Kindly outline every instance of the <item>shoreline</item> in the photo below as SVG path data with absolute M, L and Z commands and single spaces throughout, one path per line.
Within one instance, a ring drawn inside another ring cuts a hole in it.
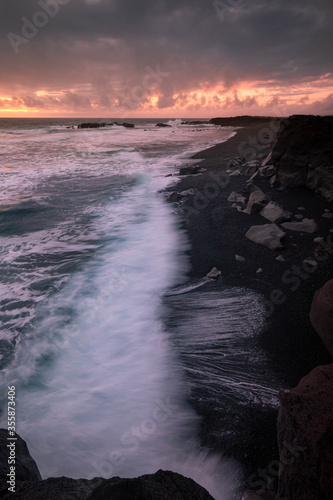
M 318 244 L 313 241 L 317 237 L 323 237 L 326 242 L 333 224 L 321 215 L 332 207 L 325 199 L 306 188 L 287 188 L 281 191 L 271 187 L 268 179 L 257 179 L 253 182 L 275 201 L 294 215 L 300 213 L 298 207 L 306 208 L 302 212 L 305 217 L 316 220 L 320 230 L 313 235 L 287 231 L 287 240 L 283 249 L 274 251 L 245 239 L 245 235 L 250 226 L 268 223 L 259 213 L 249 215 L 237 211 L 227 199 L 232 191 L 240 193 L 248 177 L 243 175 L 230 176 L 226 173 L 230 161 L 245 152 L 249 161 L 258 160 L 263 161 L 270 152 L 277 128 L 275 120 L 270 136 L 268 121 L 259 124 L 237 129 L 236 135 L 228 140 L 193 155 L 189 160 L 199 160 L 198 167 L 206 171 L 182 176 L 177 183 L 167 188 L 166 192 L 180 192 L 194 190 L 196 195 L 206 193 L 203 198 L 188 195 L 174 206 L 188 237 L 191 249 L 187 252 L 190 263 L 189 279 L 203 278 L 215 267 L 221 271 L 221 277 L 206 286 L 205 291 L 220 291 L 228 287 L 242 287 L 253 291 L 263 297 L 267 304 L 266 323 L 258 338 L 258 344 L 267 355 L 271 369 L 276 373 L 284 387 L 290 389 L 298 384 L 299 380 L 317 366 L 331 363 L 330 357 L 310 322 L 309 315 L 313 294 L 333 275 L 333 266 L 329 259 L 318 266 L 317 270 L 305 279 L 301 278 L 297 290 L 291 290 L 291 285 L 283 283 L 282 276 L 287 271 L 293 272 L 294 266 L 299 267 L 303 260 L 311 257 Z M 259 413 L 255 407 L 245 406 L 242 415 L 228 416 L 237 419 L 240 442 L 234 443 L 213 436 L 214 432 L 222 425 L 220 417 L 213 409 L 203 408 L 199 403 L 194 405 L 202 419 L 201 442 L 210 449 L 237 459 L 244 468 L 245 482 L 260 469 L 266 469 L 271 461 L 278 460 L 276 430 L 277 410 L 262 408 Z M 275 289 L 283 293 L 284 302 L 270 308 L 271 294 Z M 236 261 L 235 254 L 243 257 L 246 261 Z M 282 255 L 285 261 L 281 262 L 275 258 Z M 214 192 L 213 183 L 219 186 Z M 263 272 L 257 274 L 259 267 Z

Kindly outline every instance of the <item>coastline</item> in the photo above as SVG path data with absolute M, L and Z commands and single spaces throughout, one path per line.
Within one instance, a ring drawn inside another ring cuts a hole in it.
M 313 294 L 333 275 L 333 267 L 330 261 L 320 263 L 316 271 L 301 281 L 296 291 L 282 281 L 283 274 L 312 256 L 317 244 L 313 241 L 317 237 L 330 237 L 331 221 L 323 218 L 322 214 L 331 207 L 322 197 L 305 188 L 288 188 L 281 191 L 271 187 L 268 179 L 257 179 L 253 182 L 275 201 L 294 215 L 299 213 L 298 206 L 306 209 L 302 212 L 305 217 L 316 220 L 320 230 L 313 235 L 287 231 L 288 237 L 283 249 L 273 251 L 247 240 L 244 235 L 251 226 L 265 223 L 265 219 L 258 213 L 248 215 L 237 211 L 227 199 L 232 191 L 240 193 L 248 177 L 243 175 L 229 176 L 226 172 L 232 159 L 244 155 L 248 161 L 258 160 L 263 161 L 270 152 L 277 128 L 275 122 L 266 120 L 261 123 L 237 129 L 236 135 L 227 141 L 195 154 L 190 160 L 198 160 L 198 166 L 205 171 L 196 174 L 182 176 L 178 183 L 166 188 L 167 192 L 182 192 L 192 189 L 198 194 L 206 193 L 208 197 L 194 199 L 193 195 L 187 196 L 183 203 L 173 205 L 188 236 L 191 248 L 188 252 L 190 263 L 189 279 L 202 279 L 215 267 L 221 271 L 221 277 L 207 284 L 205 291 L 221 291 L 228 287 L 242 287 L 253 291 L 261 296 L 269 305 L 272 291 L 277 290 L 283 293 L 284 303 L 275 305 L 271 311 L 268 304 L 265 325 L 257 340 L 259 346 L 267 355 L 271 369 L 277 374 L 284 389 L 291 389 L 316 366 L 331 363 L 329 355 L 310 323 L 309 315 Z M 278 460 L 276 432 L 277 409 L 262 408 L 259 412 L 256 407 L 245 406 L 241 414 L 234 415 L 229 411 L 228 417 L 237 420 L 238 442 L 218 437 L 219 429 L 223 429 L 223 417 L 212 408 L 206 408 L 198 402 L 194 407 L 202 418 L 201 443 L 210 449 L 237 459 L 244 467 L 245 487 L 249 487 L 248 478 L 254 477 L 259 469 L 266 469 L 271 461 Z M 285 258 L 284 262 L 275 260 L 280 254 Z M 246 261 L 237 261 L 235 255 L 242 256 Z M 220 187 L 214 191 L 214 183 Z M 263 272 L 257 274 L 259 267 Z

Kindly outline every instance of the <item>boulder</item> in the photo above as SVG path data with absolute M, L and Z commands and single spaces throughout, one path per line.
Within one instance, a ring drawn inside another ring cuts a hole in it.
M 125 123 L 119 124 L 122 126 L 126 128 L 135 128 L 134 124 L 123 122 Z
M 310 319 L 314 328 L 321 338 L 327 349 L 333 357 L 333 280 L 330 280 L 319 290 L 315 292 L 310 313 Z
M 164 127 L 171 127 L 171 125 L 164 123 L 157 123 L 156 126 L 157 127 L 163 128 Z
M 314 219 L 309 219 L 305 218 L 300 222 L 287 222 L 280 224 L 286 229 L 292 230 L 294 231 L 310 233 L 310 234 L 315 232 L 319 229 L 317 224 Z
M 154 474 L 146 475 L 133 479 L 124 479 L 116 477 L 106 480 L 102 478 L 96 478 L 92 480 L 78 479 L 77 480 L 64 477 L 52 478 L 42 480 L 36 464 L 30 455 L 25 441 L 16 434 L 15 448 L 16 458 L 16 470 L 15 493 L 8 490 L 7 478 L 8 470 L 8 431 L 0 428 L 0 496 L 2 500 L 51 500 L 163 500 L 214 500 L 207 491 L 192 480 L 174 472 L 160 470 Z
M 247 214 L 250 214 L 255 213 L 260 211 L 267 205 L 270 200 L 270 198 L 264 193 L 259 188 L 251 193 L 249 198 L 247 207 L 246 208 L 243 212 Z
M 264 208 L 260 213 L 263 217 L 267 219 L 271 222 L 277 222 L 279 223 L 285 221 L 290 220 L 291 216 L 291 214 L 283 209 L 283 208 L 271 200 Z
M 279 487 L 278 498 L 282 500 L 328 500 L 332 498 L 333 484 L 333 365 L 327 365 L 318 367 L 300 381 L 297 387 L 288 392 L 279 393 L 281 404 L 278 416 L 278 442 L 280 454 Z
M 263 245 L 273 250 L 277 249 L 282 247 L 281 240 L 286 234 L 275 224 L 265 224 L 267 225 L 252 226 L 246 234 L 246 238 L 253 242 Z
M 305 186 L 320 194 L 329 201 L 333 201 L 333 117 L 307 116 L 296 115 L 282 120 L 272 152 L 271 163 L 277 168 L 277 178 L 280 182 L 282 186 Z

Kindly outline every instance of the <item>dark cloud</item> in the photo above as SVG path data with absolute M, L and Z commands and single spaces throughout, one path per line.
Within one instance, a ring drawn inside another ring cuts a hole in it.
M 331 50 L 333 43 L 333 2 L 329 0 L 275 0 L 213 1 L 195 0 L 70 0 L 57 7 L 54 0 L 11 0 L 0 5 L 0 44 L 2 67 L 0 91 L 22 96 L 40 90 L 67 90 L 61 101 L 74 109 L 91 108 L 93 98 L 102 108 L 131 99 L 133 109 L 147 101 L 152 89 L 144 83 L 148 78 L 147 67 L 155 69 L 158 64 L 161 71 L 170 74 L 154 82 L 160 94 L 157 106 L 162 109 L 174 104 L 176 93 L 178 104 L 184 93 L 220 85 L 222 89 L 236 88 L 244 82 L 267 80 L 286 88 L 298 82 L 318 80 L 322 75 L 333 72 Z M 245 102 L 234 97 L 233 105 L 251 107 L 257 104 L 254 96 Z M 43 2 L 54 10 L 54 15 L 37 16 Z M 40 25 L 35 34 L 27 24 L 26 19 Z M 31 38 L 21 42 L 12 35 L 8 38 L 9 32 L 21 37 L 30 33 Z M 25 104 L 30 107 L 32 98 L 24 97 Z M 40 100 L 34 104 L 42 108 L 46 103 Z M 140 98 L 131 96 L 135 87 Z

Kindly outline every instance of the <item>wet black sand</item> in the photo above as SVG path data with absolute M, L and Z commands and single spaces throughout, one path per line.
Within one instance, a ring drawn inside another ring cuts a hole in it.
M 316 220 L 320 230 L 313 234 L 309 234 L 286 230 L 287 235 L 283 250 L 273 251 L 251 242 L 245 238 L 246 231 L 253 225 L 270 223 L 259 214 L 248 215 L 237 211 L 227 199 L 232 191 L 240 192 L 248 177 L 243 175 L 234 177 L 224 176 L 230 160 L 236 157 L 245 156 L 247 160 L 264 159 L 271 150 L 271 140 L 270 124 L 267 122 L 247 128 L 240 128 L 232 139 L 197 154 L 193 157 L 205 171 L 199 175 L 189 175 L 181 177 L 178 183 L 170 187 L 169 191 L 182 191 L 192 188 L 199 194 L 206 193 L 206 198 L 189 196 L 184 205 L 174 204 L 175 209 L 188 235 L 191 246 L 189 253 L 191 268 L 189 278 L 203 278 L 214 266 L 221 270 L 222 276 L 216 281 L 210 283 L 206 289 L 215 291 L 230 286 L 246 287 L 262 295 L 267 302 L 266 324 L 258 340 L 268 357 L 271 368 L 281 380 L 281 386 L 287 388 L 295 386 L 301 378 L 318 365 L 330 363 L 331 359 L 309 321 L 309 312 L 314 292 L 333 276 L 332 254 L 325 248 L 320 254 L 326 261 L 320 262 L 314 272 L 306 273 L 300 269 L 305 258 L 314 258 L 314 252 L 318 245 L 313 238 L 323 237 L 328 247 L 333 238 L 333 220 L 321 217 L 326 208 L 332 211 L 333 206 L 307 188 L 290 188 L 280 191 L 273 189 L 265 178 L 253 182 L 278 203 L 293 214 L 302 213 L 305 217 Z M 277 410 L 249 406 L 224 408 L 222 412 L 213 405 L 209 407 L 202 400 L 201 394 L 193 394 L 191 401 L 202 418 L 201 441 L 203 445 L 238 459 L 244 465 L 245 481 L 251 478 L 252 482 L 259 476 L 258 469 L 267 469 L 272 460 L 277 460 L 276 429 Z M 223 437 L 223 430 L 232 420 L 238 439 Z M 272 306 L 271 293 L 277 289 L 283 303 Z M 288 269 L 293 283 L 284 283 L 281 278 Z M 236 261 L 235 254 L 246 258 L 245 262 Z M 275 261 L 277 255 L 283 255 L 285 262 Z M 276 120 L 271 128 L 276 130 Z M 269 139 L 263 139 L 268 131 Z M 257 274 L 259 267 L 264 271 Z M 301 212 L 297 207 L 305 207 Z

